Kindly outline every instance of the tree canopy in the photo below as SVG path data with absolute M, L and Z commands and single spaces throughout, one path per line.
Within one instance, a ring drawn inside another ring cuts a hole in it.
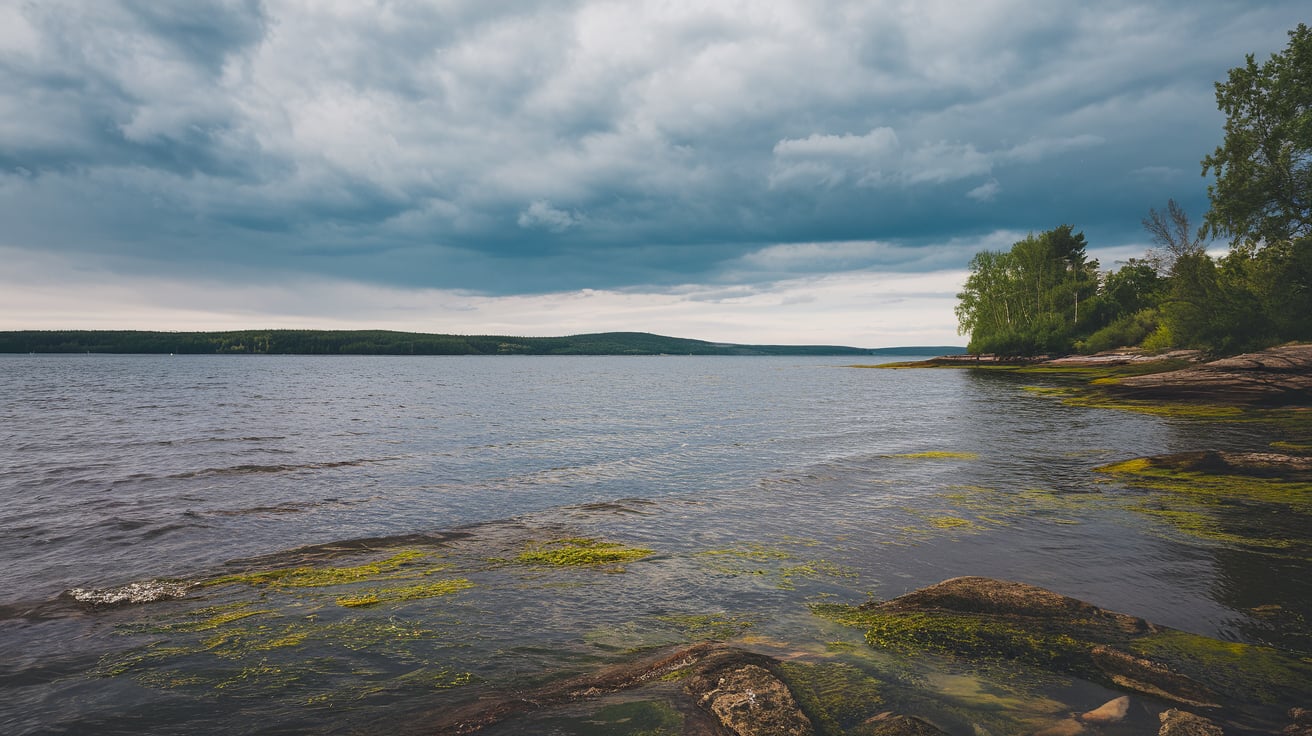
M 1231 69 L 1226 81 L 1215 84 L 1218 107 L 1226 116 L 1224 143 L 1202 161 L 1203 173 L 1214 172 L 1216 180 L 1209 188 L 1211 208 L 1206 217 L 1206 227 L 1215 235 L 1233 238 L 1235 243 L 1257 246 L 1312 237 L 1312 30 L 1302 23 L 1291 32 L 1288 47 L 1259 66 L 1252 54 L 1247 56 L 1245 65 Z
M 1009 251 L 985 251 L 976 255 L 970 266 L 971 274 L 958 298 L 957 313 L 960 333 L 972 335 L 968 351 L 1013 355 L 1062 352 L 1071 349 L 1081 318 L 1081 304 L 1088 315 L 1088 301 L 1097 291 L 1097 261 L 1087 259 L 1085 237 L 1070 225 L 1063 225 L 1036 236 L 1032 234 L 1014 244 Z

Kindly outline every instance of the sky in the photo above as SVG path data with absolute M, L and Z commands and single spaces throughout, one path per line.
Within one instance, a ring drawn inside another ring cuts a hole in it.
M 557 335 L 625 329 L 728 342 L 859 346 L 960 345 L 953 308 L 972 255 L 1065 223 L 1083 231 L 1105 270 L 1146 250 L 1141 218 L 1173 197 L 1198 219 L 1208 207 L 1200 160 L 1221 142 L 1224 119 L 1215 107 L 1214 84 L 1252 52 L 1261 60 L 1285 47 L 1288 31 L 1307 19 L 1305 2 L 984 0 L 624 0 L 188 0 L 0 0 L 0 329 L 391 329 L 469 334 Z

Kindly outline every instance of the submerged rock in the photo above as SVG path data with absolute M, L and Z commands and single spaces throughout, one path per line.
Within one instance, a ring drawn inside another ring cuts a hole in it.
M 863 604 L 863 609 L 887 612 L 903 612 L 938 610 L 999 616 L 1013 616 L 1042 619 L 1051 622 L 1073 625 L 1106 627 L 1125 633 L 1136 634 L 1150 632 L 1155 628 L 1143 619 L 1102 609 L 1086 602 L 1029 584 L 975 576 L 965 576 L 950 579 L 881 603 Z
M 1123 696 L 1109 701 L 1098 708 L 1084 713 L 1079 716 L 1079 720 L 1085 723 L 1100 724 L 1114 723 L 1124 720 L 1128 713 L 1131 701 L 1130 696 Z
M 947 736 L 946 733 L 927 721 L 917 717 L 888 713 L 882 713 L 870 719 L 852 732 L 861 736 Z
M 1276 649 L 1217 640 L 1171 629 L 1031 585 L 979 577 L 955 578 L 884 602 L 871 602 L 858 607 L 818 606 L 813 610 L 844 624 L 865 629 L 866 642 L 874 647 L 909 654 L 930 652 L 981 663 L 1008 660 L 1142 694 L 1169 705 L 1214 709 L 1231 721 L 1259 723 L 1269 717 L 1269 705 L 1301 696 L 1299 684 L 1312 680 L 1312 663 Z M 1105 725 L 1127 717 L 1129 702 L 1119 698 L 1083 715 L 1076 723 Z M 1072 724 L 1056 724 L 1077 732 Z
M 1032 736 L 1077 736 L 1086 732 L 1087 728 L 1081 721 L 1074 718 L 1068 718 L 1034 733 Z
M 1210 720 L 1194 714 L 1176 709 L 1170 709 L 1160 714 L 1161 727 L 1157 736 L 1223 736 L 1224 731 Z

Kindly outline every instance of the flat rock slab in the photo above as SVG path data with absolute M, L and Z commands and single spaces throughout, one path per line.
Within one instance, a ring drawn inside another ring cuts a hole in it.
M 1274 406 L 1312 405 L 1312 344 L 1289 345 L 1223 359 L 1179 370 L 1120 379 L 1107 389 L 1128 398 L 1163 400 L 1175 399 Z

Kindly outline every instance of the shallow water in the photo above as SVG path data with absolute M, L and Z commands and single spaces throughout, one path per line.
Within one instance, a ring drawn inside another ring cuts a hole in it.
M 962 370 L 860 371 L 840 358 L 481 358 L 70 355 L 0 357 L 0 651 L 0 733 L 388 732 L 420 725 L 428 714 L 481 693 L 582 671 L 643 647 L 733 636 L 763 650 L 814 651 L 838 635 L 809 613 L 807 602 L 891 597 L 954 575 L 972 574 L 1022 580 L 1177 628 L 1226 639 L 1306 649 L 1312 605 L 1312 566 L 1304 556 L 1260 554 L 1189 534 L 1135 508 L 1146 491 L 1093 472 L 1098 465 L 1135 456 L 1198 449 L 1261 449 L 1284 437 L 1281 427 L 1071 407 L 1023 388 L 1060 379 Z M 74 600 L 135 582 L 168 579 L 184 586 L 236 572 L 304 565 L 359 566 L 408 550 L 426 554 L 378 579 L 322 587 L 233 583 L 192 587 L 182 599 L 96 608 Z M 653 550 L 646 558 L 621 565 L 560 569 L 515 563 L 516 554 L 543 542 L 577 536 Z M 447 594 L 356 608 L 339 604 L 351 595 L 455 579 L 469 584 Z

